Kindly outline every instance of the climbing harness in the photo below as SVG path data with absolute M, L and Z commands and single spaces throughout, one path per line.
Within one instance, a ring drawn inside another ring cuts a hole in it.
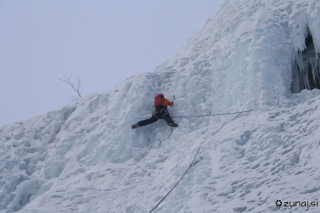
M 192 162 L 189 166 L 188 168 L 182 176 L 178 181 L 171 189 L 158 203 L 149 213 L 152 213 L 164 200 L 173 190 L 183 178 L 187 173 L 190 169 L 190 168 L 195 166 L 199 161 L 203 159 L 203 157 L 199 156 L 199 158 L 196 162 L 195 160 L 199 152 L 202 145 L 202 143 L 201 143 L 197 152 Z M 214 133 L 211 135 L 213 136 L 219 132 L 227 123 L 229 123 L 234 120 L 238 117 L 244 112 L 250 112 L 252 110 L 246 111 L 236 112 L 239 114 L 231 120 L 225 123 Z M 235 113 L 227 113 L 230 114 L 237 114 Z M 199 135 L 200 136 L 202 133 Z M 219 115 L 221 115 L 220 113 Z

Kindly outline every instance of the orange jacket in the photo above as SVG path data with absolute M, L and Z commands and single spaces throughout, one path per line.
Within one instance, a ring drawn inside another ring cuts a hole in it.
M 170 102 L 168 99 L 164 98 L 164 104 L 166 105 L 165 108 L 167 108 L 167 106 L 172 106 L 173 104 L 173 102 Z M 155 104 L 154 106 L 155 110 L 157 111 Z
M 165 97 L 164 102 L 166 106 L 172 106 L 173 104 L 173 102 L 171 102 L 167 99 Z

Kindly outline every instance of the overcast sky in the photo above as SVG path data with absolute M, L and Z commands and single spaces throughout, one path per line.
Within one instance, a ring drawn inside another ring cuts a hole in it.
M 133 1 L 115 0 L 54 0 L 50 1 L 36 0 L 0 0 L 0 126 L 24 120 L 31 117 L 48 112 L 71 102 L 70 95 L 74 94 L 71 88 L 58 79 L 68 76 L 80 77 L 84 95 L 102 92 L 111 88 L 129 77 L 138 73 L 152 72 L 154 68 L 185 44 L 204 24 L 209 17 L 213 16 L 224 0 L 137 0 Z

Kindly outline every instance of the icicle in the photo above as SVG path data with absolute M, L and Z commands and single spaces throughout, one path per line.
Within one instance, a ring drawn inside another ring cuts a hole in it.
M 297 53 L 293 63 L 292 83 L 292 87 L 291 89 L 293 93 L 298 93 L 304 89 L 312 90 L 312 89 L 316 88 L 320 89 L 320 84 L 319 61 L 319 53 L 317 54 L 315 50 L 313 41 L 312 36 L 310 33 L 306 39 L 305 38 L 305 43 L 306 49 L 302 51 Z

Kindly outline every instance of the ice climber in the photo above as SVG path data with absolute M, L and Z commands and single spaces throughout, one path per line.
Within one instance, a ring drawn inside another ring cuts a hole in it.
M 155 111 L 152 116 L 151 118 L 144 120 L 140 121 L 136 124 L 132 125 L 132 129 L 134 129 L 138 127 L 146 126 L 147 125 L 155 122 L 160 119 L 164 119 L 167 122 L 168 126 L 175 127 L 179 126 L 178 125 L 174 123 L 174 122 L 170 116 L 167 109 L 167 106 L 172 106 L 174 103 L 166 99 L 163 94 L 159 94 L 155 97 L 155 101 L 154 105 Z

